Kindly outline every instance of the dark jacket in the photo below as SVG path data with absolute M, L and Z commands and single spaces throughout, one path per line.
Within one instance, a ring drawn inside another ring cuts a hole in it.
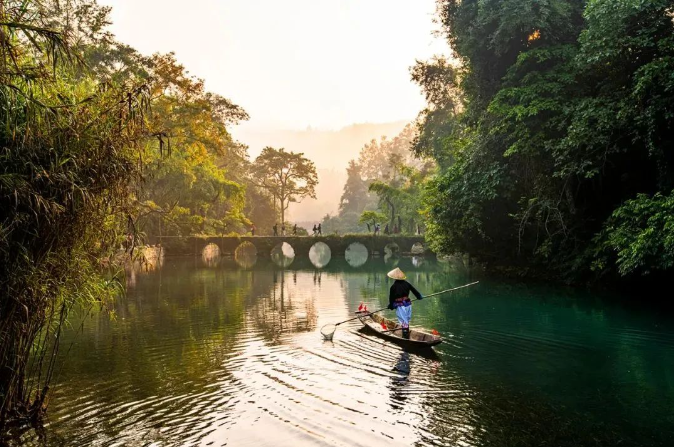
M 390 289 L 389 304 L 388 309 L 394 309 L 395 307 L 396 300 L 400 298 L 409 297 L 409 293 L 411 292 L 415 295 L 418 300 L 422 299 L 422 296 L 411 284 L 404 280 L 395 280 Z

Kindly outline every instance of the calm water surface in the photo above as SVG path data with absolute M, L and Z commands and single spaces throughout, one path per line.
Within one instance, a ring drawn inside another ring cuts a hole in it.
M 73 321 L 73 328 L 65 335 L 61 354 L 63 363 L 50 404 L 49 422 L 43 434 L 27 433 L 25 443 L 53 445 L 183 445 L 273 446 L 334 445 L 561 446 L 597 445 L 656 446 L 674 445 L 674 325 L 669 317 L 612 303 L 597 297 L 563 289 L 492 282 L 456 265 L 416 259 L 372 259 L 357 267 L 335 258 L 320 270 L 299 258 L 282 270 L 270 261 L 248 259 L 238 264 L 230 259 L 212 260 L 167 258 L 161 268 L 151 272 L 130 272 L 128 293 L 114 305 L 114 316 L 96 313 Z M 455 294 L 415 303 L 413 324 L 442 332 L 448 342 L 438 346 L 433 357 L 409 353 L 360 331 L 357 321 L 339 326 L 333 342 L 321 341 L 320 326 L 349 318 L 362 300 L 372 309 L 383 307 L 390 281 L 384 274 L 398 264 L 424 294 L 480 279 L 482 284 Z

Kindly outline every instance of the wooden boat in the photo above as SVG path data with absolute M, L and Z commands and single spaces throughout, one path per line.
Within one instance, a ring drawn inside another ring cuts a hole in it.
M 385 339 L 406 348 L 430 348 L 442 342 L 442 338 L 438 335 L 434 335 L 417 329 L 410 329 L 410 334 L 409 339 L 403 338 L 401 327 L 397 322 L 385 318 L 380 315 L 367 312 L 356 312 L 356 315 L 365 327 Z M 382 325 L 382 321 L 386 327 L 386 330 Z

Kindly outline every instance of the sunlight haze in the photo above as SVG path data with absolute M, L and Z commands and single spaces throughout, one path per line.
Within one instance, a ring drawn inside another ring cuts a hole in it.
M 438 27 L 433 22 L 434 0 L 394 1 L 390 0 L 342 1 L 293 0 L 289 1 L 197 0 L 186 2 L 174 0 L 101 0 L 112 7 L 112 30 L 118 39 L 135 47 L 145 54 L 174 51 L 178 59 L 194 75 L 204 79 L 208 89 L 232 99 L 251 115 L 251 120 L 233 131 L 242 140 L 247 132 L 314 128 L 336 130 L 353 123 L 380 123 L 413 119 L 424 104 L 419 88 L 410 81 L 409 68 L 416 59 L 424 59 L 443 51 L 445 43 L 430 32 Z M 252 156 L 260 149 L 251 147 Z
M 252 160 L 266 146 L 283 147 L 291 151 L 305 153 L 319 168 L 319 199 L 291 205 L 291 216 L 303 220 L 316 220 L 336 211 L 349 158 L 357 158 L 360 148 L 372 139 L 384 136 L 393 137 L 425 107 L 420 88 L 411 81 L 409 69 L 415 62 L 446 51 L 446 43 L 432 34 L 437 27 L 433 20 L 435 0 L 346 0 L 342 1 L 292 0 L 288 1 L 196 0 L 187 3 L 175 0 L 100 0 L 112 8 L 112 31 L 118 39 L 146 54 L 172 51 L 192 75 L 204 79 L 207 89 L 231 99 L 249 113 L 250 120 L 232 128 L 231 132 L 236 139 L 247 145 Z

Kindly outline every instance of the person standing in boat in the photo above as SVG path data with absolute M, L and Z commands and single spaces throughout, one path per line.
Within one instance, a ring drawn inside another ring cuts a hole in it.
M 396 311 L 396 315 L 402 328 L 402 336 L 409 339 L 409 325 L 412 314 L 412 304 L 409 295 L 411 291 L 419 300 L 423 299 L 422 294 L 415 289 L 410 283 L 406 281 L 406 276 L 400 268 L 395 268 L 386 275 L 390 278 L 395 280 L 390 289 L 389 304 L 388 308 Z

